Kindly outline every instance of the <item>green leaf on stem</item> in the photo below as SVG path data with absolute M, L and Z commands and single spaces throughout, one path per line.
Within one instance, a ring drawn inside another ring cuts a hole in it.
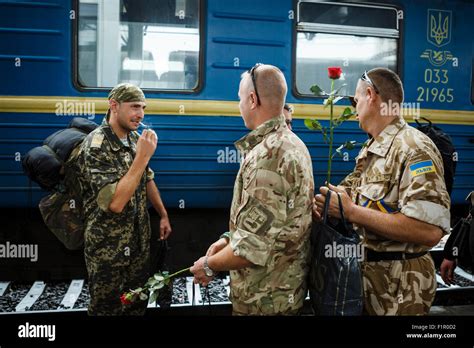
M 334 123 L 336 127 L 343 123 L 345 121 L 349 119 L 354 115 L 355 115 L 355 112 L 352 111 L 350 107 L 346 107 L 341 115 L 338 119 L 336 119 Z
M 155 302 L 158 297 L 159 293 L 158 291 L 154 291 L 150 294 L 149 303 L 151 303 Z
M 164 279 L 164 278 L 161 274 L 155 274 L 154 276 L 155 280 L 160 281 L 158 282 L 162 282 Z
M 341 145 L 336 149 L 334 154 L 332 156 L 333 159 L 335 154 L 340 155 L 338 156 L 343 157 L 343 153 L 342 152 L 344 149 L 351 150 L 355 148 L 355 146 L 360 145 L 355 141 L 346 141 L 345 143 Z
M 344 146 L 347 150 L 351 150 L 355 148 L 356 142 L 357 141 L 347 141 L 344 145 Z
M 343 111 L 344 112 L 340 115 L 345 115 L 350 117 L 351 116 L 356 114 L 355 110 L 354 112 L 350 107 L 346 107 Z
M 310 130 L 316 130 L 323 131 L 323 128 L 319 121 L 318 121 L 314 119 L 305 119 L 304 122 L 305 126 Z
M 155 281 L 154 277 L 151 277 L 151 279 L 150 277 L 145 285 L 145 288 L 148 288 L 152 286 L 156 283 L 156 279 Z
M 327 92 L 323 91 L 318 85 L 312 85 L 310 89 L 312 93 L 316 95 L 317 96 L 321 96 L 328 95 Z
M 157 284 L 150 289 L 153 291 L 159 290 L 165 286 L 165 284 L 164 283 L 160 283 L 158 284 Z

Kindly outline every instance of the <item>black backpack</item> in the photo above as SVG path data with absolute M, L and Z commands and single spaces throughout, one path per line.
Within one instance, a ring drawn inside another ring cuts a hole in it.
M 43 142 L 43 146 L 33 148 L 22 158 L 22 166 L 25 173 L 31 180 L 35 182 L 42 188 L 48 191 L 57 190 L 59 185 L 64 177 L 64 164 L 68 159 L 72 152 L 85 138 L 91 131 L 98 127 L 98 124 L 84 118 L 73 118 L 66 129 L 60 130 L 51 135 Z
M 31 149 L 22 160 L 22 165 L 26 175 L 44 189 L 52 192 L 40 201 L 39 208 L 45 224 L 49 229 L 68 249 L 73 250 L 81 248 L 84 242 L 84 227 L 83 204 L 79 186 L 72 162 L 75 162 L 80 150 L 79 146 L 88 134 L 99 126 L 95 123 L 83 118 L 73 118 L 67 128 L 60 130 L 47 137 L 42 146 Z
M 448 194 L 451 195 L 456 168 L 457 162 L 453 160 L 453 155 L 455 152 L 454 144 L 450 136 L 440 128 L 433 125 L 431 121 L 423 117 L 420 117 L 424 120 L 428 122 L 428 124 L 422 124 L 417 120 L 415 120 L 418 125 L 417 129 L 427 135 L 433 142 L 437 147 L 442 157 L 444 168 L 444 177 L 447 190 Z

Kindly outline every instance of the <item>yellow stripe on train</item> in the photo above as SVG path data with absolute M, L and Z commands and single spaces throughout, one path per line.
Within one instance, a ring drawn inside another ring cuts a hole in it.
M 94 103 L 94 110 L 96 115 L 104 115 L 108 108 L 107 98 L 63 96 L 0 96 L 0 113 L 47 113 L 56 114 L 59 105 L 67 110 L 69 104 L 82 103 Z M 240 113 L 237 101 L 177 99 L 147 98 L 147 104 L 146 115 L 152 115 L 219 116 L 240 116 Z M 427 118 L 436 123 L 451 124 L 459 124 L 474 125 L 474 111 L 457 110 L 421 109 L 419 115 Z M 325 120 L 329 119 L 329 108 L 325 109 L 322 104 L 302 104 L 292 103 L 294 110 L 294 118 L 314 118 L 320 120 Z M 338 106 L 334 107 L 336 115 L 340 113 L 348 106 Z M 404 117 L 409 122 L 413 121 L 411 117 Z M 357 121 L 353 117 L 351 121 Z

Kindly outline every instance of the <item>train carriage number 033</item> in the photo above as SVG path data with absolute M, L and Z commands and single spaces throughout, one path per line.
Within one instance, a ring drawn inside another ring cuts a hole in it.
M 453 94 L 454 90 L 453 88 L 437 87 L 417 87 L 417 95 L 418 93 L 417 102 L 430 102 L 451 103 L 455 100 Z M 444 69 L 431 69 L 427 68 L 429 69 L 425 69 L 424 78 L 424 82 L 428 84 L 442 85 L 446 85 L 449 81 L 448 74 L 448 70 Z

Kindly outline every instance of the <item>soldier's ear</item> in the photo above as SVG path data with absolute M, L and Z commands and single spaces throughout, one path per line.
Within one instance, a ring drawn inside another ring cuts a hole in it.
M 109 102 L 109 107 L 112 112 L 116 112 L 117 110 L 118 104 L 119 104 L 116 100 L 112 99 L 110 99 Z
M 371 103 L 375 102 L 376 93 L 375 92 L 372 88 L 368 87 L 366 89 L 366 94 L 367 100 L 370 104 Z
M 250 97 L 251 106 L 251 110 L 253 110 L 257 107 L 258 103 L 257 102 L 257 98 L 255 92 L 250 92 L 249 99 Z

